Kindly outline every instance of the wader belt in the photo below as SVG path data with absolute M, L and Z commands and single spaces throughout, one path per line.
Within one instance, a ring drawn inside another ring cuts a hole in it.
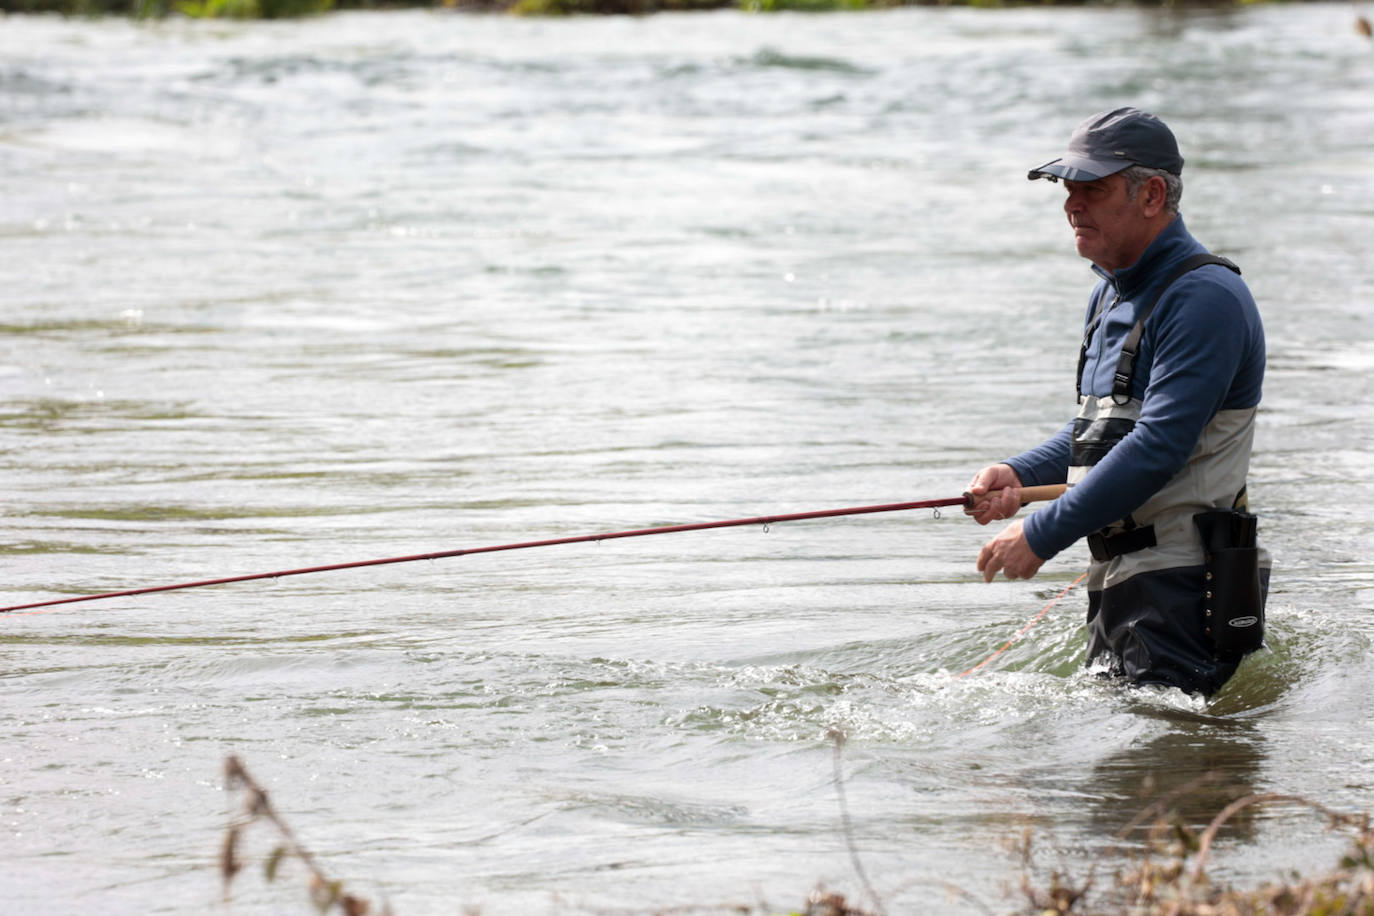
M 1144 549 L 1157 546 L 1156 532 L 1153 525 L 1131 527 L 1111 534 L 1100 531 L 1088 535 L 1085 539 L 1092 558 L 1099 562 L 1107 562 L 1117 557 L 1122 556 Z M 1247 488 L 1243 485 L 1233 501 L 1232 511 L 1248 516 L 1248 503 Z
M 1105 534 L 1099 530 L 1087 536 L 1086 541 L 1092 558 L 1099 562 L 1106 562 L 1117 557 L 1157 545 L 1154 525 L 1146 525 L 1112 534 Z
M 1200 267 L 1210 264 L 1215 264 L 1226 267 L 1237 274 L 1241 273 L 1240 267 L 1227 259 L 1210 253 L 1200 253 L 1185 259 L 1161 287 L 1154 297 L 1141 308 L 1138 319 L 1122 346 L 1113 380 L 1112 398 L 1118 403 L 1123 404 L 1131 397 L 1131 387 L 1144 326 L 1159 300 L 1171 285 L 1184 275 Z M 1088 355 L 1089 341 L 1110 306 L 1104 302 L 1098 309 L 1085 331 L 1081 349 L 1076 379 L 1078 394 L 1082 397 L 1082 377 Z M 1114 305 L 1121 300 L 1119 293 L 1110 305 Z

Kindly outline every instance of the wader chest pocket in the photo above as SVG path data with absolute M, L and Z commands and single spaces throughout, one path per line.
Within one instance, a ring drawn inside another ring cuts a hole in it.
M 1262 645 L 1264 621 L 1263 597 L 1259 573 L 1259 552 L 1257 546 L 1257 516 L 1236 510 L 1212 510 L 1194 515 L 1194 521 L 1202 537 L 1205 553 L 1206 592 L 1205 596 L 1206 630 L 1214 648 L 1221 655 L 1240 655 L 1253 651 Z

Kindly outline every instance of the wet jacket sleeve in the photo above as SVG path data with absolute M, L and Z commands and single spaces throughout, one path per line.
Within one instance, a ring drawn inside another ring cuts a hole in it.
M 1256 386 L 1251 404 L 1227 403 L 1243 359 L 1251 343 L 1248 335 L 1255 333 L 1255 324 L 1244 304 L 1222 283 L 1199 272 L 1176 283 L 1163 298 L 1147 323 L 1146 342 L 1152 346 L 1148 382 L 1142 396 L 1142 413 L 1134 428 L 1070 491 L 1027 518 L 1024 530 L 1030 548 L 1041 558 L 1048 559 L 1086 535 L 1125 517 L 1145 502 L 1185 466 L 1206 425 L 1221 407 L 1253 406 L 1260 397 Z M 1013 468 L 1021 461 L 1034 474 L 1042 473 L 1033 456 L 1042 455 L 1043 446 L 1013 460 Z M 1250 394 L 1240 393 L 1240 400 L 1250 400 Z

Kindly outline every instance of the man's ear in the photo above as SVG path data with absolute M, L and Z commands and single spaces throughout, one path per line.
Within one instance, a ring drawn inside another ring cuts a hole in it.
M 1139 193 L 1145 217 L 1153 218 L 1164 210 L 1167 199 L 1167 185 L 1164 179 L 1157 175 L 1153 175 L 1146 182 Z

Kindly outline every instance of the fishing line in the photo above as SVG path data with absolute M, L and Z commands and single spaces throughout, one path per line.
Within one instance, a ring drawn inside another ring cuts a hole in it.
M 1036 616 L 1029 621 L 1001 647 L 975 666 L 959 674 L 956 678 L 962 678 L 981 669 L 1007 650 L 1038 622 L 1063 598 L 1087 576 L 1086 571 L 1068 585 L 1045 605 Z
M 956 497 L 723 520 L 655 527 L 434 552 L 394 557 L 347 562 L 138 588 L 40 601 L 0 608 L 1 614 L 67 604 L 250 581 L 455 557 L 474 554 L 523 549 L 740 526 L 760 525 L 803 520 L 953 506 L 972 507 L 978 500 L 970 493 Z M 1021 488 L 1022 503 L 1053 499 L 1064 492 L 1064 485 Z

